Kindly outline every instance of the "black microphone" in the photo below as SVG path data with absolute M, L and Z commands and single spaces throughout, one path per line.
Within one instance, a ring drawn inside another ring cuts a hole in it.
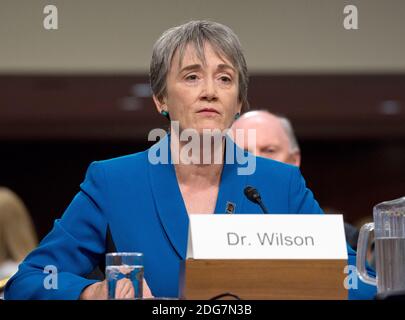
M 263 212 L 263 213 L 267 214 L 269 213 L 267 209 L 263 203 L 261 199 L 261 197 L 257 189 L 251 186 L 247 186 L 244 190 L 244 193 L 247 198 L 254 203 L 258 203 L 261 208 Z

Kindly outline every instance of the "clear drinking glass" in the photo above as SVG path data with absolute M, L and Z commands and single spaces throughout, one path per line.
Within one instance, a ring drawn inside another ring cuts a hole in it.
M 143 281 L 144 275 L 143 254 L 138 252 L 117 252 L 106 254 L 106 276 L 108 288 L 108 299 L 141 299 L 143 296 Z

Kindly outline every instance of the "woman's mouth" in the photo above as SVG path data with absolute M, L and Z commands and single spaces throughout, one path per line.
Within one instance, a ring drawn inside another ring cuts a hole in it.
M 212 108 L 203 108 L 201 109 L 197 112 L 197 113 L 209 116 L 210 115 L 218 115 L 220 114 L 216 109 Z

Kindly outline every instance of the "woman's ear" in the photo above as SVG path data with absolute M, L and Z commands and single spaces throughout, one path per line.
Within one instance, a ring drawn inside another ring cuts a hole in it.
M 158 98 L 154 95 L 152 97 L 158 112 L 160 113 L 163 111 L 161 110 L 166 110 L 165 107 L 165 103 L 163 98 L 160 99 Z

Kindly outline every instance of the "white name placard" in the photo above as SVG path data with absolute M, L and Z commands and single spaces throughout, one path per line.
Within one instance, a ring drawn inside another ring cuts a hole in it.
M 347 259 L 347 251 L 343 219 L 343 215 L 309 214 L 215 214 L 211 215 L 201 214 L 190 214 L 187 258 L 202 259 Z

